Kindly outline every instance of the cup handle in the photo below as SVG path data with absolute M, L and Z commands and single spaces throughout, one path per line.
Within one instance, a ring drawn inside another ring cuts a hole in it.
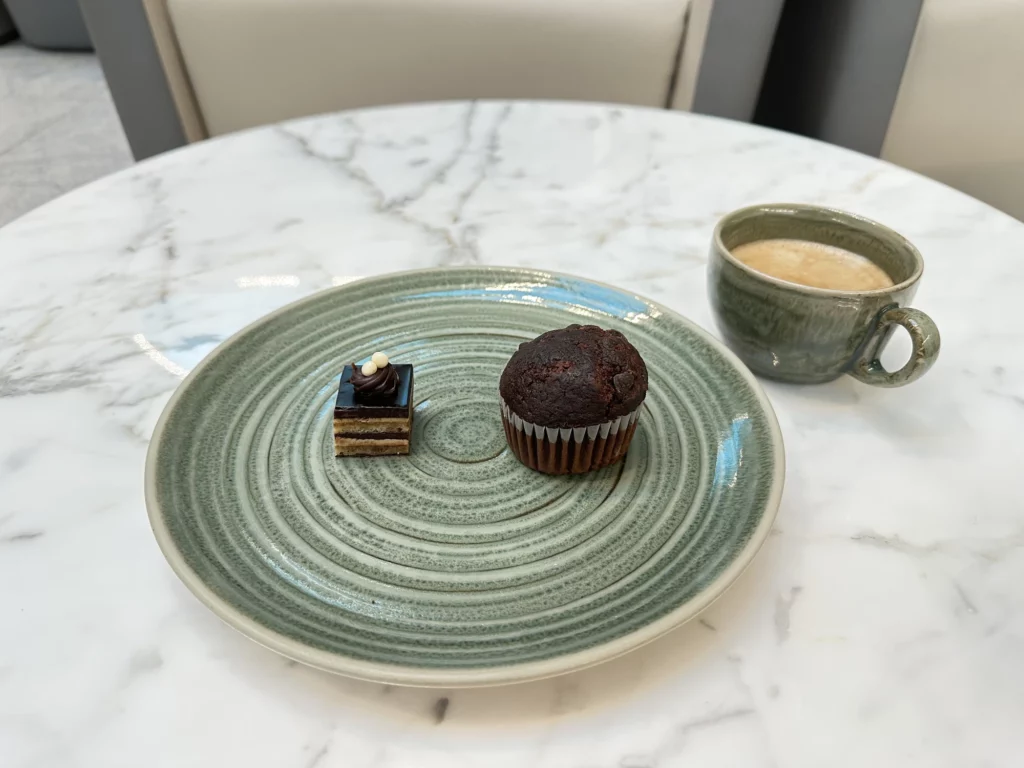
M 911 308 L 903 308 L 894 305 L 885 309 L 879 314 L 875 328 L 861 348 L 849 372 L 854 378 L 868 384 L 884 387 L 899 387 L 915 381 L 927 372 L 937 358 L 940 348 L 940 334 L 935 324 L 924 312 Z M 898 324 L 906 328 L 911 337 L 913 348 L 909 361 L 898 371 L 891 372 L 886 370 L 879 359 L 881 349 L 893 324 Z

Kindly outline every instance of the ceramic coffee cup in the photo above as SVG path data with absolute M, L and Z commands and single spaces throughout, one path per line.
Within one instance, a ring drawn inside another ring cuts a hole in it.
M 865 383 L 886 387 L 903 386 L 921 377 L 936 360 L 941 342 L 936 326 L 925 313 L 905 306 L 912 300 L 923 272 L 923 257 L 909 241 L 883 225 L 850 213 L 804 204 L 770 204 L 744 208 L 726 215 L 715 228 L 709 256 L 708 285 L 710 300 L 717 324 L 728 344 L 756 375 L 797 383 L 821 383 L 848 374 Z M 859 291 L 816 288 L 785 281 L 755 270 L 738 260 L 730 251 L 745 243 L 782 238 L 804 240 L 839 247 L 870 259 L 893 279 L 892 287 Z M 897 324 L 908 330 L 914 347 L 910 359 L 899 371 L 887 371 L 878 358 Z

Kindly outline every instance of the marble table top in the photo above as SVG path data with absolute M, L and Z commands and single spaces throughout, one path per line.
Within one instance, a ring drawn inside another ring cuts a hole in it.
M 306 768 L 426 768 L 458 766 L 567 768 L 965 766 L 1018 766 L 1024 750 L 1024 293 L 1024 225 L 960 193 L 874 159 L 763 128 L 677 113 L 588 105 L 516 103 L 450 104 L 333 114 L 211 141 L 130 168 L 59 199 L 0 230 L 0 688 L 0 762 L 5 768 L 234 765 Z M 521 686 L 463 691 L 406 689 L 350 680 L 295 665 L 223 625 L 178 582 L 155 545 L 143 506 L 143 461 L 152 427 L 179 379 L 222 339 L 259 316 L 308 293 L 370 274 L 436 265 L 513 264 L 578 273 L 648 295 L 711 328 L 704 284 L 705 254 L 715 220 L 730 209 L 760 201 L 805 201 L 841 207 L 881 220 L 916 241 L 928 265 L 915 305 L 931 314 L 943 332 L 943 355 L 925 379 L 901 390 L 876 390 L 847 378 L 815 388 L 765 384 L 786 436 L 788 483 L 773 535 L 742 579 L 701 618 L 633 654 L 579 673 Z

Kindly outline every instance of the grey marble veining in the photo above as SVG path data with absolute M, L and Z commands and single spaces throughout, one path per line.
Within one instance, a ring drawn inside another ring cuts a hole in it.
M 86 183 L 132 164 L 132 158 L 97 60 L 93 54 L 42 52 L 16 42 L 0 46 L 0 226 L 42 204 Z
M 1017 310 L 1024 287 L 1024 225 L 962 194 L 885 163 L 797 137 L 685 114 L 587 105 L 483 103 L 375 110 L 310 119 L 213 141 L 135 166 L 0 229 L 6 278 L 0 285 L 0 754 L 4 768 L 217 765 L 371 768 L 477 766 L 484 768 L 856 767 L 1015 766 L 1024 750 L 1024 500 L 1018 479 L 1024 458 L 1024 337 Z M 576 273 L 646 294 L 710 328 L 704 258 L 715 220 L 730 209 L 765 201 L 807 201 L 845 208 L 881 220 L 914 240 L 927 264 L 915 304 L 933 316 L 943 332 L 943 357 L 926 378 L 901 390 L 877 390 L 847 378 L 814 388 L 766 384 L 785 435 L 788 468 L 785 494 L 774 533 L 747 573 L 702 617 L 640 651 L 572 675 L 509 688 L 466 690 L 401 689 L 333 677 L 279 658 L 228 629 L 178 584 L 151 539 L 142 498 L 142 462 L 153 425 L 175 385 L 217 342 L 268 311 L 320 288 L 387 271 L 447 264 L 514 264 Z

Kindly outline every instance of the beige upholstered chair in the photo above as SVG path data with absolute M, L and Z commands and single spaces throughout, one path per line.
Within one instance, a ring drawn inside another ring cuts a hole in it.
M 166 8 L 206 129 L 213 135 L 299 116 L 347 108 L 397 103 L 468 98 L 566 98 L 660 106 L 676 97 L 668 93 L 688 0 L 630 0 L 623 2 L 592 0 L 338 0 L 327 2 L 315 0 L 167 0 Z
M 1024 220 L 1024 3 L 1019 0 L 925 0 L 884 140 L 881 157 L 959 188 Z
M 321 112 L 396 103 L 475 98 L 573 99 L 680 109 L 707 107 L 705 111 L 748 120 L 751 116 L 782 0 L 80 0 L 127 133 L 137 157 L 209 136 Z M 138 39 L 141 26 L 149 39 L 144 46 Z M 158 96 L 172 107 L 153 103 Z M 177 125 L 167 126 L 168 111 Z

